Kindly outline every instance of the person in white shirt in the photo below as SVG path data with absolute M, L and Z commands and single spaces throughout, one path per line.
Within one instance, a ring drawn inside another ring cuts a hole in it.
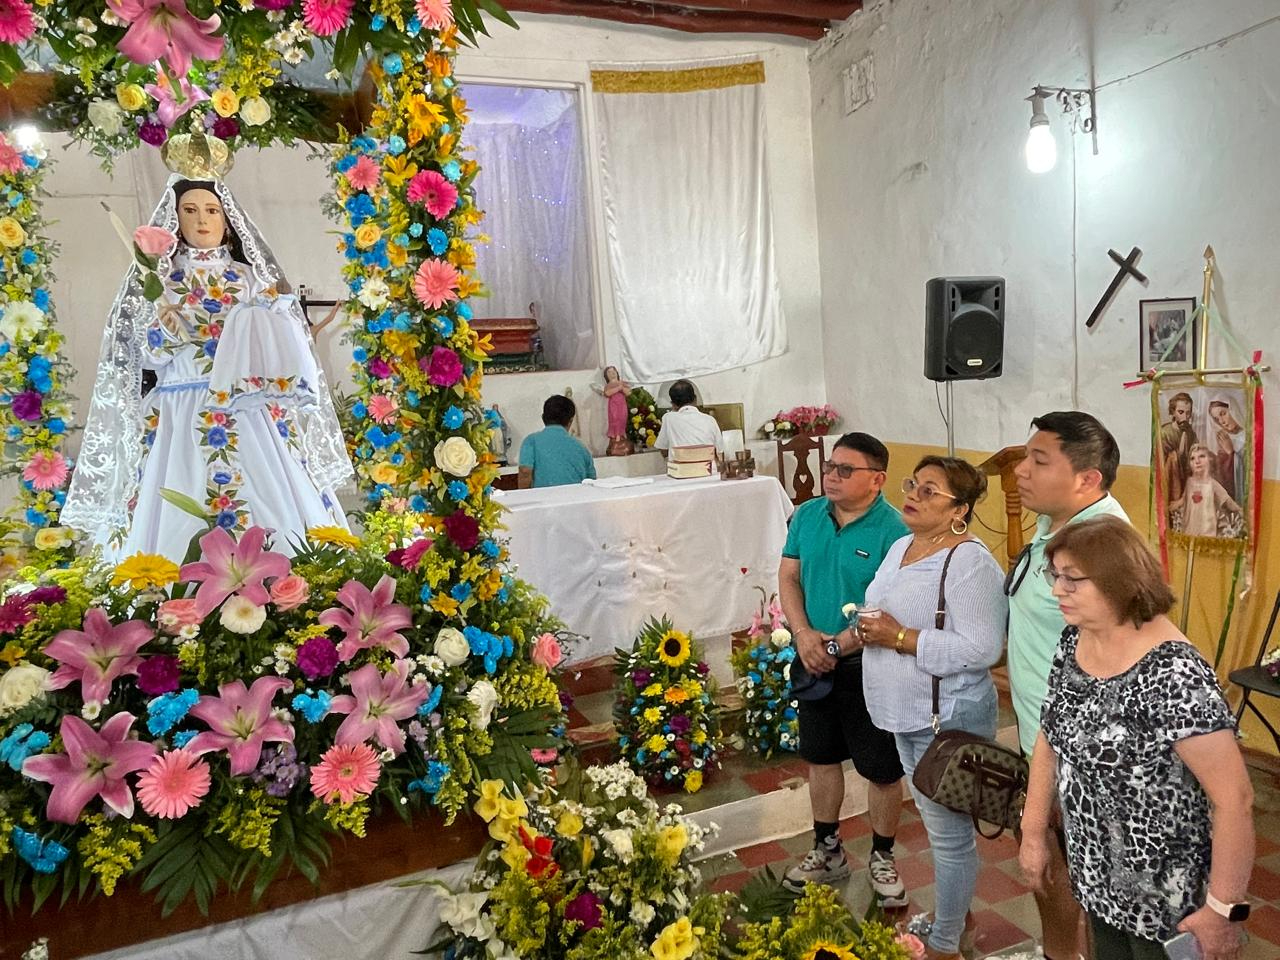
M 695 405 L 695 388 L 690 380 L 682 379 L 672 384 L 669 393 L 673 409 L 663 416 L 659 433 L 654 445 L 656 449 L 666 452 L 675 447 L 706 445 L 714 445 L 717 453 L 723 453 L 724 446 L 721 428 L 714 418 L 700 411 Z

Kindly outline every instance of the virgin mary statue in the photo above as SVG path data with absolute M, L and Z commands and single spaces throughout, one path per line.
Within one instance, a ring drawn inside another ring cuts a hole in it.
M 107 321 L 90 410 L 62 521 L 88 534 L 112 556 L 155 552 L 180 563 L 192 537 L 214 523 L 236 534 L 251 524 L 275 531 L 276 548 L 286 550 L 311 526 L 347 524 L 333 490 L 353 476 L 353 470 L 305 318 L 268 245 L 218 175 L 226 170 L 211 161 L 207 146 L 184 152 L 183 173 L 172 176 L 150 222 L 179 238 L 175 248 L 160 256 L 157 272 L 164 290 L 155 302 L 142 295 L 146 275 L 134 262 L 120 286 Z M 164 490 L 176 491 L 201 505 L 208 515 L 204 521 L 162 497 Z M 155 370 L 157 383 L 144 397 L 141 386 L 143 369 Z

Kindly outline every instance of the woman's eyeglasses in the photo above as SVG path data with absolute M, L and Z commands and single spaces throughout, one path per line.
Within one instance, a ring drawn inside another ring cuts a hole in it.
M 1062 582 L 1064 592 L 1069 594 L 1076 592 L 1079 583 L 1087 581 L 1089 577 L 1073 577 L 1060 572 L 1050 565 L 1045 567 L 1043 573 L 1046 580 L 1052 589 L 1058 581 Z
M 880 472 L 879 468 L 864 466 L 855 466 L 827 461 L 822 464 L 821 471 L 825 476 L 835 472 L 842 479 L 849 479 L 853 476 L 855 472 L 861 471 Z
M 927 502 L 935 496 L 941 496 L 953 500 L 958 500 L 956 496 L 945 492 L 932 485 L 921 485 L 913 478 L 909 477 L 902 480 L 901 488 L 903 493 L 909 495 L 914 493 L 921 502 Z

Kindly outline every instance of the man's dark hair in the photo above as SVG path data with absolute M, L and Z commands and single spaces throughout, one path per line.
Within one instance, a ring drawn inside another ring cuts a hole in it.
M 552 395 L 545 400 L 542 413 L 542 421 L 546 426 L 557 425 L 568 428 L 576 415 L 576 407 L 572 399 L 562 395 Z
M 842 448 L 861 453 L 866 457 L 869 466 L 882 471 L 887 470 L 889 462 L 889 452 L 883 443 L 869 434 L 861 432 L 849 432 L 838 438 L 832 450 Z
M 1116 479 L 1120 456 L 1117 442 L 1109 431 L 1093 416 L 1080 411 L 1055 411 L 1033 419 L 1032 428 L 1057 435 L 1063 453 L 1077 473 L 1096 468 L 1101 473 L 1103 490 L 1110 490 Z
M 674 382 L 669 389 L 669 395 L 673 408 L 677 408 L 693 404 L 696 398 L 696 393 L 693 383 L 685 378 Z

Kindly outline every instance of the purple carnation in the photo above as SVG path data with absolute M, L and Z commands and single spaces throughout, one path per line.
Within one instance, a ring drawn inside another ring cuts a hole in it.
M 313 637 L 305 642 L 298 648 L 296 661 L 299 669 L 308 680 L 330 675 L 334 670 L 338 662 L 338 655 L 335 645 L 324 637 Z
M 392 376 L 392 370 L 389 364 L 383 358 L 375 356 L 369 362 L 367 368 L 370 376 L 376 379 L 384 379 Z
M 705 662 L 699 661 L 696 665 L 696 669 L 699 674 L 704 677 L 709 673 L 709 666 Z
M 224 140 L 228 140 L 236 136 L 240 133 L 240 126 L 238 121 L 233 117 L 219 117 L 212 123 L 212 132 L 215 137 Z
M 686 733 L 691 729 L 691 720 L 686 714 L 678 714 L 670 718 L 669 724 L 672 732 L 678 735 Z
M 151 121 L 146 121 L 140 125 L 138 133 L 140 139 L 149 144 L 157 147 L 163 144 L 167 140 L 168 132 L 164 126 L 160 123 Z
M 12 411 L 15 418 L 28 422 L 34 422 L 40 420 L 42 415 L 42 396 L 38 391 L 28 390 L 14 396 L 12 400 Z
M 644 669 L 640 669 L 632 672 L 632 681 L 636 687 L 643 687 L 649 684 L 652 678 L 652 673 Z
M 420 369 L 427 374 L 429 383 L 436 386 L 448 387 L 456 384 L 463 378 L 463 369 L 461 361 L 457 353 L 447 347 L 435 346 L 429 358 L 422 358 L 419 362 Z
M 585 890 L 566 905 L 564 914 L 566 921 L 576 921 L 582 924 L 584 931 L 594 929 L 602 923 L 602 917 L 601 900 L 593 893 Z
M 179 662 L 175 657 L 167 655 L 156 655 L 143 660 L 138 669 L 138 687 L 147 696 L 156 696 L 178 690 L 180 685 Z
M 284 10 L 291 6 L 294 0 L 254 0 L 254 6 L 260 9 L 271 11 Z
M 46 585 L 35 588 L 24 595 L 27 603 L 31 605 L 41 604 L 50 606 L 59 604 L 65 601 L 67 595 L 65 588 L 57 585 Z

